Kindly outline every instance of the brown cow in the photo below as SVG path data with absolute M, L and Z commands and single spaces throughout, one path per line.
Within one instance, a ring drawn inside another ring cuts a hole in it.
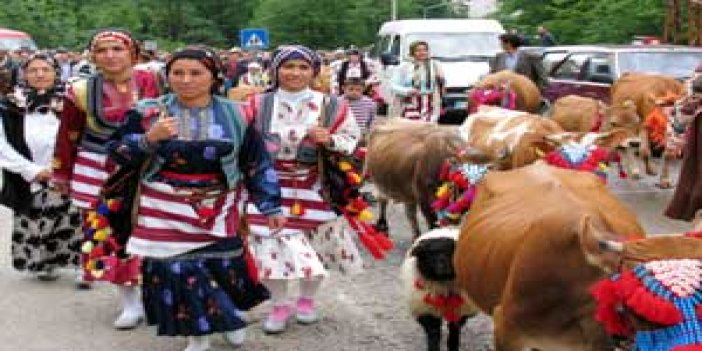
M 591 174 L 555 168 L 539 162 L 519 169 L 489 174 L 478 187 L 478 194 L 467 220 L 462 227 L 454 259 L 458 283 L 481 310 L 493 316 L 495 327 L 495 346 L 497 351 L 520 351 L 527 348 L 547 350 L 598 351 L 613 349 L 609 338 L 593 317 L 595 306 L 587 291 L 593 283 L 605 277 L 607 273 L 598 265 L 615 255 L 602 252 L 598 244 L 600 239 L 614 240 L 643 236 L 643 230 L 633 213 L 611 194 L 597 177 Z
M 655 176 L 656 172 L 651 161 L 652 149 L 651 141 L 657 141 L 657 147 L 664 149 L 659 186 L 663 188 L 668 188 L 672 186 L 672 182 L 669 170 L 669 164 L 674 155 L 666 147 L 666 137 L 671 119 L 672 105 L 676 99 L 685 93 L 684 85 L 673 78 L 660 75 L 639 74 L 634 73 L 623 76 L 612 85 L 612 103 L 613 109 L 612 113 L 619 120 L 625 120 L 632 119 L 628 106 L 635 104 L 639 123 L 637 133 L 631 135 L 629 146 L 638 148 L 638 151 L 644 162 L 646 174 Z M 638 177 L 639 173 L 638 167 L 634 166 L 633 151 L 629 148 L 625 160 L 633 177 Z
M 444 161 L 457 155 L 458 151 L 468 147 L 466 141 L 461 138 L 456 126 L 441 126 L 431 123 L 398 119 L 392 119 L 384 123 L 378 123 L 373 129 L 370 135 L 365 163 L 365 172 L 371 176 L 375 185 L 383 196 L 405 204 L 405 210 L 416 238 L 421 232 L 416 216 L 417 207 L 419 206 L 429 225 L 433 226 L 435 219 L 430 207 L 434 192 L 439 184 L 439 169 Z M 381 199 L 381 211 L 377 225 L 380 231 L 387 231 L 386 211 L 387 201 Z M 487 162 L 486 158 L 477 154 L 470 160 L 476 162 Z
M 504 70 L 486 76 L 474 86 L 477 88 L 486 89 L 491 89 L 500 88 L 506 84 L 515 92 L 517 98 L 516 105 L 516 110 L 537 113 L 540 109 L 542 96 L 537 86 L 527 77 L 508 70 Z
M 375 127 L 371 133 L 365 167 L 382 195 L 407 205 L 405 209 L 416 237 L 421 233 L 415 214 L 418 205 L 430 226 L 434 226 L 435 218 L 430 205 L 434 198 L 434 193 L 439 184 L 439 169 L 445 160 L 455 157 L 458 150 L 470 147 L 473 152 L 466 157 L 468 162 L 493 163 L 493 168 L 508 169 L 519 167 L 532 163 L 548 152 L 561 145 L 569 143 L 595 145 L 609 147 L 621 140 L 621 132 L 615 132 L 596 134 L 566 133 L 554 122 L 536 115 L 493 107 L 482 107 L 479 112 L 468 117 L 461 127 L 439 126 L 427 123 L 395 119 Z M 381 211 L 378 221 L 379 229 L 384 231 L 388 228 L 385 213 L 386 202 L 381 200 Z

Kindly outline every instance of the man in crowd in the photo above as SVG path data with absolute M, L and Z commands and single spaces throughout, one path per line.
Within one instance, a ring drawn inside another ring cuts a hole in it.
M 368 84 L 369 80 L 374 73 L 372 69 L 372 65 L 366 62 L 358 49 L 352 49 L 347 52 L 347 60 L 342 62 L 336 75 L 336 89 L 334 92 L 340 94 L 344 92 L 344 83 L 349 79 L 353 78 L 358 79 L 364 84 L 364 93 Z
M 555 38 L 550 31 L 543 26 L 539 26 L 537 30 L 540 40 L 541 46 L 553 46 L 557 44 Z
M 505 70 L 509 70 L 527 77 L 542 91 L 546 86 L 547 82 L 540 57 L 524 52 L 520 52 L 519 48 L 522 44 L 521 38 L 517 35 L 513 34 L 502 34 L 499 38 L 504 52 L 497 54 L 495 60 L 491 62 L 490 72 L 493 73 Z

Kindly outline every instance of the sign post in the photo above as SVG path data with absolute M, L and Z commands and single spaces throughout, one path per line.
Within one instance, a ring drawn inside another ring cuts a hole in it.
M 267 49 L 270 43 L 268 30 L 263 28 L 248 28 L 240 31 L 240 45 L 243 49 L 248 50 L 254 50 Z

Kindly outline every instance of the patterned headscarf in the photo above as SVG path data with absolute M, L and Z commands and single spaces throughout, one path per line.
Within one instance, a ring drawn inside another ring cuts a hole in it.
M 51 109 L 58 113 L 62 108 L 62 101 L 65 91 L 65 86 L 61 79 L 61 73 L 58 61 L 48 52 L 44 51 L 33 53 L 22 65 L 21 67 L 24 72 L 32 61 L 43 60 L 55 69 L 55 80 L 52 88 L 40 94 L 37 90 L 29 85 L 26 78 L 26 74 L 23 74 L 21 79 L 13 94 L 8 97 L 17 107 L 24 108 L 28 112 L 38 111 L 44 113 Z
M 115 28 L 106 28 L 95 31 L 89 42 L 88 49 L 92 52 L 100 41 L 118 41 L 123 43 L 132 51 L 133 59 L 136 60 L 140 52 L 140 48 L 137 41 L 129 31 Z
M 180 59 L 192 59 L 201 62 L 212 74 L 216 82 L 213 87 L 213 92 L 217 92 L 224 79 L 224 70 L 222 62 L 214 50 L 203 46 L 189 46 L 173 53 L 168 60 L 165 67 L 166 69 L 166 75 L 168 76 L 173 63 Z
M 292 60 L 303 60 L 307 62 L 312 66 L 315 78 L 318 75 L 321 69 L 321 59 L 319 55 L 307 47 L 300 45 L 290 45 L 286 46 L 283 46 L 277 49 L 273 54 L 271 66 L 274 87 L 278 87 L 278 75 L 280 67 L 287 61 Z

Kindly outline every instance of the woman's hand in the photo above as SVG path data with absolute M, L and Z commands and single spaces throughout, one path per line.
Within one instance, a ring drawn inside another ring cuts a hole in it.
M 146 134 L 146 139 L 149 144 L 154 144 L 164 140 L 170 139 L 177 136 L 178 132 L 178 120 L 173 117 L 166 117 L 158 120 L 154 123 Z
M 55 180 L 51 183 L 50 187 L 60 194 L 63 195 L 69 195 L 70 191 L 70 187 L 69 182 L 65 181 L 59 181 Z
M 33 181 L 36 182 L 48 182 L 52 177 L 52 171 L 49 169 L 43 169 L 45 170 L 41 170 L 34 178 Z
M 272 216 L 268 217 L 267 222 L 268 220 L 268 226 L 271 231 L 271 236 L 275 236 L 278 232 L 282 230 L 287 221 L 286 217 L 281 214 L 277 214 Z
M 321 127 L 313 127 L 308 130 L 308 136 L 311 140 L 313 142 L 317 144 L 325 145 L 329 145 L 331 142 L 331 135 L 328 129 Z

